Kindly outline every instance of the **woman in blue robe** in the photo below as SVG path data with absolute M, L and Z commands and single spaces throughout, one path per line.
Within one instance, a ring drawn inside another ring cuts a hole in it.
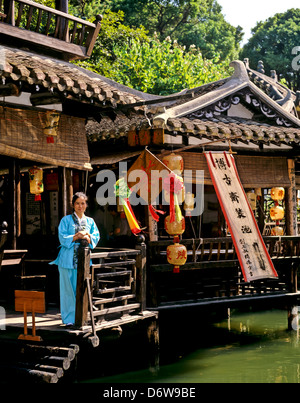
M 74 211 L 73 213 L 62 218 L 58 228 L 58 233 L 60 244 L 60 250 L 56 260 L 50 263 L 58 265 L 59 272 L 60 292 L 60 305 L 62 322 L 67 325 L 73 325 L 75 322 L 76 300 L 77 272 L 78 254 L 78 249 L 80 245 L 80 239 L 86 239 L 90 248 L 94 249 L 99 241 L 100 237 L 99 231 L 93 219 L 84 215 L 87 205 L 87 197 L 83 192 L 78 192 L 73 196 L 72 203 Z

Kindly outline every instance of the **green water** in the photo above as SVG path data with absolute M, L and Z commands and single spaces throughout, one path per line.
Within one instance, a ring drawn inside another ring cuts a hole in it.
M 232 314 L 230 323 L 226 320 L 216 323 L 202 331 L 199 337 L 199 344 L 194 350 L 185 339 L 182 346 L 179 342 L 171 360 L 172 352 L 168 351 L 168 359 L 164 358 L 164 350 L 161 354 L 163 359 L 157 371 L 146 369 L 129 372 L 112 376 L 89 380 L 89 382 L 100 383 L 243 383 L 300 383 L 300 338 L 296 331 L 287 331 L 287 311 L 274 310 L 254 313 Z

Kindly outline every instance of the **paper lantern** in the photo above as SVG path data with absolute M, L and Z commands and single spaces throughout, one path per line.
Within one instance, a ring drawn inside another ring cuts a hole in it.
M 170 221 L 170 215 L 168 215 L 165 219 L 164 224 L 166 232 L 170 235 L 182 235 L 185 230 L 185 219 L 183 216 L 182 219 L 180 222 L 175 221 L 171 222 Z
M 163 156 L 162 162 L 170 169 L 175 173 L 178 174 L 182 173 L 183 169 L 183 157 L 178 154 L 172 153 L 168 155 L 164 157 Z
M 186 263 L 187 257 L 187 250 L 185 246 L 180 244 L 176 242 L 176 243 L 173 244 L 168 246 L 167 251 L 167 258 L 168 262 L 174 266 L 173 271 L 173 273 L 179 273 L 180 267 L 181 266 L 182 266 Z
M 272 200 L 276 201 L 280 201 L 284 199 L 285 193 L 285 189 L 282 187 L 275 187 L 271 189 L 271 196 Z
M 57 136 L 58 132 L 58 128 L 60 117 L 60 113 L 55 110 L 51 111 L 47 111 L 46 114 L 44 127 L 43 129 L 44 133 L 47 137 L 47 143 L 54 143 L 54 136 Z
M 35 195 L 35 201 L 39 201 L 42 199 L 41 198 L 40 194 L 44 191 L 43 178 L 43 169 L 37 167 L 33 167 L 28 170 L 29 174 L 30 192 L 30 193 Z
M 191 216 L 191 212 L 194 208 L 194 194 L 193 194 L 190 192 L 188 192 L 185 196 L 185 201 L 184 205 L 185 215 L 187 216 Z
M 284 234 L 284 230 L 283 228 L 279 226 L 275 226 L 275 227 L 271 229 L 271 235 L 274 236 L 283 236 Z
M 283 219 L 284 217 L 284 210 L 281 206 L 277 205 L 274 205 L 270 210 L 270 216 L 273 221 L 279 221 Z

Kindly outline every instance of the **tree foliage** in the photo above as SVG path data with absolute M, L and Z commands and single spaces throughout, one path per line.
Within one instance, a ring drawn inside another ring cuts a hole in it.
M 125 23 L 132 27 L 136 27 L 142 24 L 148 31 L 150 36 L 158 35 L 159 40 L 164 40 L 168 35 L 173 40 L 177 40 L 179 43 L 188 47 L 193 44 L 200 49 L 204 57 L 214 59 L 216 54 L 220 54 L 222 58 L 236 58 L 239 50 L 239 43 L 242 39 L 243 34 L 241 27 L 234 27 L 225 21 L 221 7 L 216 0 L 114 0 L 111 5 L 112 11 L 120 10 L 124 12 L 125 18 Z
M 114 70 L 114 79 L 123 84 L 132 87 L 141 91 L 154 94 L 165 95 L 181 91 L 186 88 L 193 88 L 225 77 L 229 75 L 228 63 L 217 59 L 213 60 L 208 60 L 204 59 L 200 51 L 193 46 L 188 50 L 178 44 L 177 41 L 172 41 L 169 37 L 161 42 L 157 37 L 148 42 L 141 43 L 139 40 L 133 40 L 125 46 L 119 48 L 116 51 L 119 63 L 119 68 Z
M 102 27 L 94 48 L 92 55 L 88 60 L 74 62 L 81 66 L 114 80 L 121 84 L 146 92 L 159 95 L 163 95 L 178 92 L 186 88 L 191 88 L 226 77 L 230 74 L 229 64 L 237 38 L 235 29 L 225 22 L 221 14 L 221 9 L 215 0 L 141 0 L 137 1 L 123 0 L 69 0 L 69 13 L 78 17 L 94 21 L 97 14 L 103 14 Z M 55 0 L 38 0 L 45 3 L 55 2 Z
M 300 46 L 300 9 L 291 9 L 284 13 L 279 13 L 263 22 L 259 22 L 253 30 L 253 35 L 243 49 L 241 56 L 243 58 L 249 58 L 251 68 L 256 69 L 259 60 L 263 61 L 266 73 L 268 73 L 272 70 L 276 70 L 278 77 L 286 82 L 290 88 L 296 90 L 300 89 L 300 80 L 299 71 L 293 67 L 293 60 L 296 56 L 291 53 L 295 47 Z

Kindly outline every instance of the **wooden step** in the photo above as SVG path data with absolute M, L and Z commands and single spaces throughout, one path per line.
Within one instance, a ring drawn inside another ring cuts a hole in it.
M 125 295 L 116 297 L 108 298 L 95 298 L 93 299 L 93 303 L 95 306 L 103 304 L 118 302 L 124 301 L 135 298 L 136 297 L 135 294 L 128 294 L 130 295 Z
M 123 291 L 131 291 L 131 286 L 122 286 L 118 287 L 112 288 L 100 289 L 98 289 L 94 292 L 99 295 L 100 294 L 113 293 Z
M 114 313 L 117 313 L 131 310 L 135 310 L 141 307 L 139 303 L 135 303 L 133 304 L 129 304 L 116 307 L 101 309 L 103 310 L 95 311 L 93 313 L 94 317 L 102 316 L 107 315 Z
M 107 267 L 125 266 L 128 265 L 134 265 L 136 264 L 136 260 L 132 259 L 132 260 L 108 262 L 96 264 L 94 264 L 91 266 L 95 269 Z
M 129 275 L 130 274 L 131 276 L 132 272 L 131 270 L 126 270 L 128 271 L 117 272 L 101 273 L 94 274 L 96 279 L 104 277 L 113 277 Z

